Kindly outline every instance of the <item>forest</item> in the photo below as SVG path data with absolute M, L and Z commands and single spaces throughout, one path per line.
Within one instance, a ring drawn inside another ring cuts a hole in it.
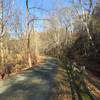
M 100 100 L 100 41 L 100 0 L 0 0 L 0 100 Z

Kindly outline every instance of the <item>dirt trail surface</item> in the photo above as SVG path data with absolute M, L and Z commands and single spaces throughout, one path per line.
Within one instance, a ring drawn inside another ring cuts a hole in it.
M 71 100 L 71 93 L 70 88 L 68 83 L 65 82 L 63 82 L 67 80 L 63 77 L 66 77 L 66 72 L 62 70 L 62 69 L 58 67 L 58 61 L 56 59 L 52 58 L 43 58 L 45 59 L 44 63 L 37 65 L 37 67 L 33 68 L 31 68 L 22 72 L 23 73 L 19 74 L 9 77 L 9 79 L 4 80 L 0 80 L 0 100 Z

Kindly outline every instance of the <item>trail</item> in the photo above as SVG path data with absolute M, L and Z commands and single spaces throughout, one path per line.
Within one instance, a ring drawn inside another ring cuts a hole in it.
M 11 76 L 7 79 L 3 80 L 0 80 L 0 100 L 72 100 L 72 98 L 75 98 L 75 100 L 78 100 L 78 98 L 83 98 L 79 100 L 93 100 L 95 99 L 91 99 L 91 95 L 87 88 L 84 84 L 79 85 L 80 73 L 77 77 L 77 73 L 70 69 L 68 72 L 68 65 L 66 62 L 67 68 L 67 70 L 61 66 L 60 62 L 56 59 L 51 57 L 44 57 L 43 60 L 43 62 L 34 66 L 33 68 L 28 68 L 30 69 L 25 70 L 19 74 Z M 72 64 L 71 63 L 70 68 L 72 68 Z M 73 93 L 74 90 L 74 95 Z M 68 73 L 69 71 L 69 75 Z M 74 77 L 73 75 L 74 73 Z
M 48 57 L 50 58 L 45 58 L 45 62 L 38 65 L 34 68 L 30 68 L 30 69 L 24 71 L 20 74 L 9 77 L 9 79 L 5 80 L 1 80 L 0 83 L 0 100 L 71 100 L 71 91 L 68 83 L 67 83 L 62 80 L 66 80 L 63 78 L 67 76 L 64 75 L 66 75 L 64 71 L 61 69 L 59 67 L 58 61 L 56 59 L 52 58 Z M 67 85 L 67 91 L 65 88 Z M 60 71 L 60 74 L 58 74 L 59 72 L 57 71 Z M 67 99 L 64 98 L 68 97 L 67 98 Z

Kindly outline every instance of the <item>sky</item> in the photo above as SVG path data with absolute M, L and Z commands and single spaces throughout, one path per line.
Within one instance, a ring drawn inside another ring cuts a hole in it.
M 40 7 L 49 11 L 51 11 L 57 8 L 57 7 L 62 8 L 60 7 L 65 7 L 70 5 L 70 1 L 72 0 L 29 0 L 29 8 L 34 7 Z M 18 8 L 22 10 L 22 18 L 24 21 L 25 17 L 26 3 L 26 0 L 16 0 L 15 4 L 16 8 Z M 39 18 L 42 18 L 48 14 L 47 12 L 36 9 L 30 9 L 30 14 L 31 16 L 35 16 Z M 38 31 L 43 31 L 43 21 L 35 21 L 35 30 Z
M 61 8 L 70 6 L 72 1 L 74 0 L 29 0 L 29 8 L 34 7 L 40 7 L 49 11 L 52 11 L 54 9 L 59 8 L 57 7 Z M 25 8 L 26 4 L 25 5 L 26 1 L 27 0 L 16 0 L 15 5 L 16 7 L 21 9 L 22 11 L 22 16 L 23 14 L 22 18 L 24 21 L 25 17 L 25 13 L 26 7 Z M 47 13 L 47 12 L 35 9 L 30 9 L 30 14 L 31 16 L 35 16 L 39 18 L 43 18 Z M 42 31 L 43 29 L 43 21 L 38 21 L 36 22 L 35 23 L 35 30 L 38 31 Z M 93 0 L 94 2 L 97 0 Z M 79 0 L 75 0 L 77 1 Z

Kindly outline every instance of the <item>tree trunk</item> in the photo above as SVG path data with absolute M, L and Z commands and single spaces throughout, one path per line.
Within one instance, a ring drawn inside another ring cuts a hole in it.
M 3 41 L 4 31 L 3 33 L 4 29 L 3 18 L 3 0 L 1 2 L 1 26 L 0 39 L 0 47 L 1 59 L 1 66 L 4 67 L 4 52 L 3 45 Z
M 28 16 L 29 18 L 28 9 L 28 0 L 26 0 L 26 21 L 27 27 L 26 25 L 26 30 L 27 34 L 26 32 L 27 36 L 27 49 L 28 61 L 29 67 L 32 67 L 32 62 L 30 49 L 30 34 L 29 29 Z

